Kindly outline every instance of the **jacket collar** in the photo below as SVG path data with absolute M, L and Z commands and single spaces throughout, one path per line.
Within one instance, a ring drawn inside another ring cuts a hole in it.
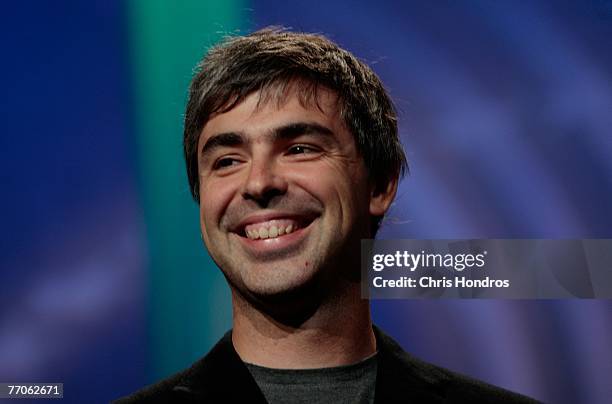
M 258 387 L 255 381 L 233 347 L 230 329 L 204 358 L 195 363 L 184 375 L 174 389 L 174 392 L 190 396 L 194 401 L 219 402 L 247 402 L 255 404 L 266 403 L 265 397 Z M 391 338 L 374 326 L 377 348 L 377 371 L 375 393 L 375 404 L 413 401 L 418 402 L 435 402 L 444 400 L 438 381 L 443 377 L 438 370 L 410 356 Z
M 204 358 L 195 363 L 185 374 L 179 383 L 174 387 L 174 391 L 191 394 L 206 402 L 247 402 L 255 404 L 265 404 L 266 400 L 253 378 L 233 347 L 230 329 Z
M 413 357 L 403 350 L 399 344 L 381 331 L 378 327 L 373 326 L 376 338 L 378 357 L 378 362 L 375 392 L 375 404 L 418 402 L 436 403 L 445 401 L 445 394 L 442 382 L 446 377 L 438 368 Z

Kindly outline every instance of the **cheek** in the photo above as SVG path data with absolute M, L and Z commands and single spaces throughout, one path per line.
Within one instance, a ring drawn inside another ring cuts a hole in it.
M 206 183 L 200 182 L 200 218 L 203 233 L 207 231 L 204 227 L 218 226 L 220 221 L 236 193 L 236 188 L 231 180 L 225 181 L 207 181 Z
M 368 198 L 368 185 L 367 175 L 363 165 L 358 162 L 346 162 L 346 164 L 335 166 L 331 171 L 331 179 L 333 187 L 341 199 L 343 203 L 347 204 L 354 208 L 362 205 Z
M 347 166 L 340 164 L 321 164 L 308 170 L 295 171 L 291 177 L 291 182 L 307 192 L 326 206 L 326 210 L 330 211 L 335 211 L 340 216 L 350 220 L 354 213 L 355 213 L 364 206 L 367 198 L 367 190 L 362 181 L 360 181 L 361 175 L 357 167 Z M 316 175 L 312 174 L 314 171 Z

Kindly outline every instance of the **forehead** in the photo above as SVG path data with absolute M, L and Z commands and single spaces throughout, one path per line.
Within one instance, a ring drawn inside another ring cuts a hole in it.
M 343 132 L 347 132 L 340 113 L 338 98 L 335 92 L 321 86 L 309 90 L 297 85 L 291 85 L 278 89 L 268 89 L 252 93 L 228 110 L 213 114 L 200 133 L 198 151 L 207 139 L 217 134 L 231 132 L 244 134 L 250 137 L 256 137 L 275 128 L 294 123 L 301 122 L 317 123 L 330 129 L 337 135 L 342 136 Z

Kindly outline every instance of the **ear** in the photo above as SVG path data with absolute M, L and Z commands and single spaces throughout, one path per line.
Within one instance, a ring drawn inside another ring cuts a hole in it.
M 375 216 L 384 216 L 384 215 L 390 206 L 396 194 L 399 180 L 398 175 L 395 175 L 385 183 L 379 184 L 372 184 L 369 209 L 370 215 Z

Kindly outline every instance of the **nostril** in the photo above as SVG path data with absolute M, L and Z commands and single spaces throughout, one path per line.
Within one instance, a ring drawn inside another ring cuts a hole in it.
M 272 188 L 258 194 L 246 192 L 242 195 L 245 200 L 252 200 L 258 204 L 262 208 L 266 208 L 274 198 L 279 197 L 285 193 L 279 189 Z
M 255 162 L 255 158 L 251 164 L 250 171 L 244 182 L 242 190 L 242 194 L 245 200 L 251 200 L 257 202 L 258 206 L 267 207 L 271 200 L 280 195 L 284 194 L 287 190 L 288 184 L 283 174 L 275 165 L 273 159 L 265 158 L 262 157 Z

